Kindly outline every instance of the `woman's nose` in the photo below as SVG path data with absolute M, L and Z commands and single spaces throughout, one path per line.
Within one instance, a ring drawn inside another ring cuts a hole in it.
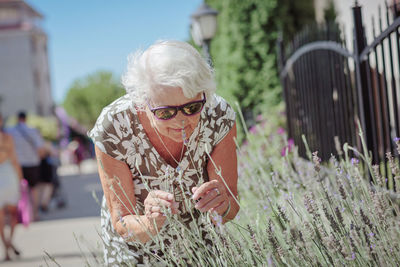
M 178 111 L 177 116 L 176 114 L 175 120 L 179 122 L 179 125 L 186 125 L 186 118 L 185 118 L 186 116 L 180 111 Z

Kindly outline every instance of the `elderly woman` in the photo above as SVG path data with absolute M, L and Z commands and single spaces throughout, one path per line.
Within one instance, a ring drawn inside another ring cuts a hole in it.
M 106 264 L 119 264 L 123 262 L 142 263 L 146 252 L 139 246 L 144 243 L 147 250 L 162 256 L 159 244 L 153 240 L 156 235 L 167 247 L 177 237 L 170 233 L 170 222 L 166 216 L 168 212 L 189 229 L 195 225 L 203 230 L 201 238 L 208 240 L 207 244 L 213 245 L 205 223 L 201 218 L 211 217 L 215 224 L 227 222 L 235 217 L 239 209 L 237 202 L 237 159 L 235 141 L 236 134 L 235 113 L 225 100 L 214 94 L 216 87 L 211 68 L 195 49 L 185 42 L 173 41 L 162 41 L 151 46 L 143 52 L 132 55 L 122 81 L 128 93 L 104 108 L 94 127 L 88 134 L 94 142 L 99 166 L 99 172 L 104 193 L 102 208 L 102 227 Z

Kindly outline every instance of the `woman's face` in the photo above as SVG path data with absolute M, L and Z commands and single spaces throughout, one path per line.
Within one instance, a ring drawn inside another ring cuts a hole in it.
M 178 111 L 177 115 L 173 118 L 169 120 L 163 120 L 157 119 L 151 111 L 147 107 L 146 113 L 153 127 L 157 129 L 159 133 L 171 139 L 176 142 L 183 142 L 182 133 L 182 128 L 184 127 L 186 135 L 186 138 L 189 138 L 198 124 L 201 112 L 192 116 L 186 116 L 180 111 Z M 155 90 L 151 89 L 149 93 L 149 97 L 150 99 L 149 103 L 152 108 L 167 106 L 179 106 L 187 103 L 192 101 L 201 100 L 203 96 L 199 93 L 195 98 L 187 98 L 185 97 L 181 88 L 177 87 L 168 87 L 162 90 Z

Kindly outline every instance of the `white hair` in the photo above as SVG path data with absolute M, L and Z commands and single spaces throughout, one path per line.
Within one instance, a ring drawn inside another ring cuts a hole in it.
M 157 90 L 168 87 L 177 87 L 181 88 L 186 98 L 193 98 L 200 93 L 205 92 L 208 103 L 211 99 L 216 89 L 213 70 L 206 60 L 202 57 L 198 51 L 186 42 L 176 41 L 158 41 L 146 50 L 133 53 L 128 56 L 128 63 L 126 71 L 122 77 L 122 83 L 129 95 L 136 105 L 142 108 L 148 99 L 148 93 L 150 88 Z

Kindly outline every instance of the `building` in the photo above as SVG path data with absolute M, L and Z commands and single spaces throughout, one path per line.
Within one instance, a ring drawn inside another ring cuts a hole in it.
M 50 77 L 48 59 L 47 36 L 39 24 L 43 19 L 43 15 L 38 12 L 24 0 L 0 0 L 0 105 L 0 111 L 5 116 L 14 115 L 17 111 L 22 109 L 33 113 L 46 116 L 51 114 L 53 103 L 51 91 Z
M 352 41 L 353 31 L 353 24 L 354 26 L 352 11 L 352 9 L 357 1 L 362 8 L 363 21 L 366 32 L 367 41 L 368 43 L 373 40 L 373 34 L 372 30 L 373 22 L 374 17 L 374 25 L 376 30 L 378 31 L 379 27 L 378 19 L 380 15 L 385 18 L 386 4 L 393 7 L 396 3 L 400 8 L 400 0 L 314 0 L 314 4 L 316 15 L 316 22 L 323 22 L 324 11 L 328 6 L 330 2 L 333 2 L 338 16 L 337 21 L 339 24 L 344 26 L 345 34 L 347 43 L 351 51 L 352 50 L 353 40 Z M 385 28 L 385 25 L 382 26 Z

